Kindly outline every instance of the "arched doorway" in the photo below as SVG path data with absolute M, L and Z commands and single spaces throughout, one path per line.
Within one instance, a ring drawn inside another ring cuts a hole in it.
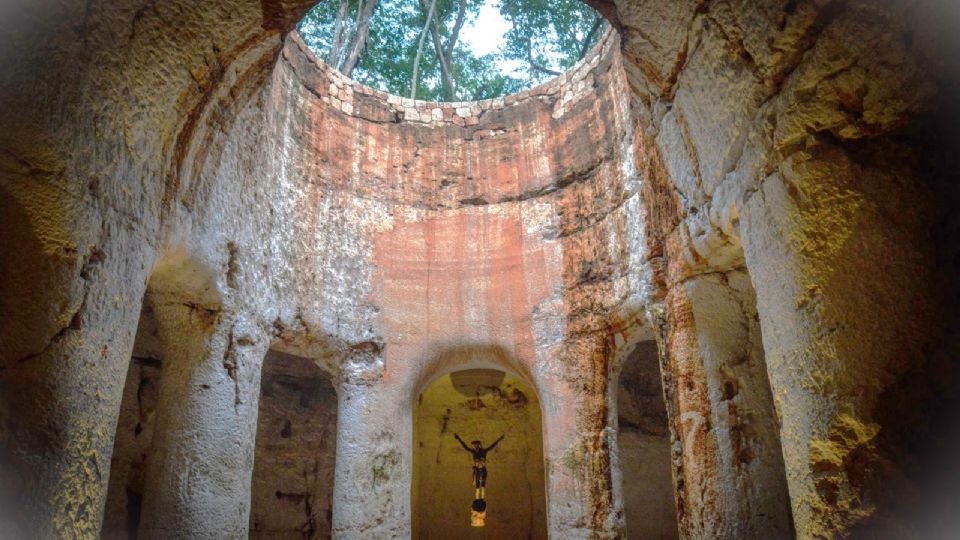
M 466 369 L 437 378 L 419 396 L 413 408 L 413 485 L 412 489 L 413 537 L 421 539 L 456 538 L 516 538 L 545 539 L 547 535 L 545 481 L 540 403 L 534 390 L 519 377 L 494 369 Z M 453 435 L 458 433 L 468 445 L 478 439 L 487 448 L 502 434 L 506 437 L 489 453 L 487 461 L 488 477 L 485 498 L 488 504 L 484 527 L 471 527 L 470 512 L 475 493 L 472 483 L 472 459 Z
M 672 478 L 671 445 L 667 414 L 661 383 L 661 375 L 657 349 L 655 341 L 644 341 L 637 344 L 624 360 L 619 374 L 617 391 L 618 440 L 621 475 L 623 484 L 624 508 L 629 538 L 636 538 L 665 540 L 678 537 L 677 515 Z
M 104 540 L 124 540 L 137 538 L 140 523 L 141 507 L 145 490 L 145 479 L 147 459 L 150 454 L 159 386 L 162 372 L 162 348 L 158 338 L 154 314 L 149 303 L 144 301 L 142 308 L 132 355 L 127 373 L 115 435 L 108 489 L 100 537 Z
M 289 538 L 322 539 L 331 537 L 332 502 L 336 448 L 337 395 L 329 376 L 310 359 L 270 350 L 266 356 L 262 372 L 253 475 L 251 485 L 250 539 Z

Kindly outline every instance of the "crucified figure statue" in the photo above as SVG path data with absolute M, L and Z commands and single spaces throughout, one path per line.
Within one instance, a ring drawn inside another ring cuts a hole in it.
M 472 455 L 474 461 L 472 482 L 476 490 L 475 499 L 484 499 L 485 495 L 485 485 L 488 474 L 486 467 L 486 459 L 487 453 L 494 449 L 502 439 L 506 436 L 502 435 L 488 447 L 484 448 L 480 440 L 475 440 L 471 442 L 472 447 L 467 445 L 459 435 L 455 433 L 455 437 L 464 449 Z

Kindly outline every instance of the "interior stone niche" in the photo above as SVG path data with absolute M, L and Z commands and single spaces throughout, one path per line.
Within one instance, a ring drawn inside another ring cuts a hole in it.
M 641 539 L 678 539 L 677 516 L 671 471 L 671 445 L 666 408 L 663 395 L 657 347 L 655 341 L 643 341 L 636 345 L 623 362 L 617 387 L 618 442 L 628 538 Z
M 330 538 L 336 445 L 337 395 L 329 376 L 310 359 L 270 350 L 266 356 L 262 373 L 253 475 L 251 489 L 250 538 L 263 539 L 297 538 L 312 539 Z
M 101 532 L 102 540 L 116 540 L 137 538 L 145 486 L 145 477 L 147 460 L 150 453 L 159 385 L 162 369 L 162 353 L 153 312 L 149 304 L 145 302 L 142 309 L 133 350 L 124 386 L 111 461 L 110 477 Z
M 438 378 L 419 395 L 413 410 L 414 427 L 413 436 L 414 454 L 412 506 L 413 510 L 413 537 L 424 540 L 446 538 L 512 538 L 547 539 L 545 480 L 540 403 L 534 390 L 519 377 L 493 369 L 467 369 Z M 458 433 L 468 444 L 477 439 L 487 448 L 501 435 L 506 436 L 488 456 L 487 467 L 489 475 L 486 489 L 487 513 L 485 528 L 472 528 L 470 522 L 471 503 L 475 495 L 472 479 L 472 460 L 453 435 Z
M 643 197 L 628 207 L 618 168 L 592 167 L 619 140 L 605 76 L 575 82 L 598 97 L 568 100 L 560 86 L 477 114 L 419 104 L 399 123 L 377 121 L 385 111 L 367 94 L 333 84 L 317 71 L 296 71 L 293 39 L 282 49 L 280 37 L 297 17 L 299 1 L 158 2 L 143 10 L 142 2 L 23 2 L 9 13 L 3 87 L 5 123 L 0 171 L 0 277 L 0 417 L 4 484 L 0 513 L 24 516 L 31 537 L 91 537 L 98 531 L 110 451 L 149 262 L 172 230 L 196 241 L 190 252 L 205 253 L 246 289 L 223 288 L 227 300 L 255 312 L 254 320 L 336 331 L 335 339 L 386 344 L 356 387 L 378 397 L 394 389 L 423 343 L 462 336 L 506 341 L 542 373 L 535 379 L 548 412 L 549 478 L 565 465 L 562 452 L 603 434 L 606 424 L 583 413 L 558 437 L 555 403 L 578 399 L 598 355 L 583 354 L 584 328 L 623 300 L 604 246 L 632 255 L 625 267 L 666 274 L 663 306 L 673 348 L 663 377 L 684 383 L 684 420 L 689 526 L 680 533 L 691 538 L 782 538 L 790 527 L 790 506 L 758 504 L 786 500 L 782 477 L 789 477 L 793 520 L 800 538 L 850 536 L 857 522 L 884 516 L 872 506 L 878 495 L 905 496 L 882 466 L 917 460 L 945 479 L 953 458 L 891 453 L 914 417 L 928 418 L 933 432 L 944 428 L 926 410 L 948 411 L 936 400 L 919 409 L 918 400 L 940 376 L 923 358 L 944 293 L 931 280 L 929 207 L 914 185 L 927 178 L 909 162 L 937 162 L 927 142 L 904 141 L 900 128 L 924 109 L 941 118 L 944 110 L 923 104 L 940 59 L 957 59 L 934 39 L 960 26 L 929 33 L 912 15 L 919 7 L 951 2 L 752 2 L 595 1 L 618 14 L 632 94 L 621 98 L 644 123 L 637 139 L 652 150 L 649 171 L 670 170 L 662 185 L 684 205 L 671 215 L 672 197 Z M 224 536 L 244 537 L 249 520 L 236 501 L 249 501 L 248 432 L 236 430 L 235 382 L 223 368 L 224 351 L 246 354 L 216 339 L 206 357 L 221 383 L 219 403 L 189 383 L 158 407 L 158 418 L 178 402 L 196 403 L 174 420 L 203 420 L 182 439 L 214 433 L 196 453 L 198 476 L 245 486 L 232 497 L 186 499 L 244 514 L 242 535 L 202 511 L 191 514 Z M 405 511 L 361 458 L 342 475 L 354 497 L 344 511 L 343 537 L 409 537 Z M 584 518 L 609 515 L 585 487 L 602 486 L 604 469 L 579 467 L 551 490 L 551 522 L 557 538 L 574 526 L 583 538 L 611 531 Z M 517 253 L 510 269 L 466 281 L 460 269 L 487 271 L 467 258 L 448 267 L 395 264 L 392 253 L 440 261 L 473 238 L 511 230 L 528 231 L 488 253 Z M 393 486 L 407 482 L 408 408 L 373 407 L 369 417 L 359 405 L 352 425 L 404 415 L 401 429 L 384 423 L 356 438 L 366 456 L 400 455 Z M 721 259 L 711 246 L 743 241 L 758 301 L 741 302 L 748 275 L 732 271 L 728 256 L 719 269 L 685 268 L 687 259 Z M 273 84 L 257 97 L 267 122 L 238 122 L 230 115 L 271 73 Z M 637 224 L 663 235 L 644 246 L 617 241 L 613 232 Z M 381 271 L 428 278 L 378 290 L 367 278 Z M 946 249 L 942 264 L 955 263 L 954 211 L 935 241 Z M 759 514 L 779 516 L 776 527 L 730 532 Z M 954 167 L 946 166 L 941 197 L 956 209 Z M 607 406 L 592 393 L 582 400 L 590 414 Z M 914 46 L 931 41 L 930 63 L 918 58 Z M 162 523 L 197 526 L 145 508 Z M 390 173 L 399 161 L 416 173 L 399 179 Z M 574 381 L 551 396 L 544 381 Z M 499 126 L 518 117 L 530 120 L 503 134 Z M 955 136 L 932 137 L 955 155 Z M 768 374 L 772 393 L 750 382 Z M 165 378 L 178 358 L 163 357 Z M 186 489 L 155 505 L 191 496 Z M 657 176 L 642 172 L 644 190 Z M 953 284 L 956 266 L 942 269 Z M 204 160 L 224 175 L 208 175 Z

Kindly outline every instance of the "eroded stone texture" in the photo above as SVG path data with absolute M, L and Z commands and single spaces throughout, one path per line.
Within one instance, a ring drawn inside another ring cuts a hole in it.
M 461 350 L 495 350 L 486 360 L 529 377 L 554 418 L 544 429 L 548 489 L 564 494 L 551 499 L 550 529 L 570 537 L 616 535 L 623 523 L 612 495 L 607 365 L 625 336 L 639 332 L 641 276 L 629 269 L 642 238 L 626 214 L 637 197 L 623 86 L 614 36 L 604 40 L 597 53 L 557 82 L 509 100 L 483 103 L 474 126 L 445 120 L 395 122 L 397 106 L 358 86 L 337 89 L 340 105 L 331 98 L 339 76 L 330 74 L 294 38 L 284 47 L 271 91 L 284 93 L 271 120 L 284 144 L 280 164 L 296 187 L 294 207 L 298 257 L 324 257 L 325 264 L 307 265 L 319 271 L 296 276 L 294 283 L 309 296 L 321 291 L 342 311 L 336 319 L 308 304 L 297 314 L 308 329 L 327 328 L 356 342 L 370 341 L 362 354 L 344 364 L 338 475 L 365 478 L 338 493 L 336 500 L 377 499 L 379 506 L 334 506 L 334 534 L 404 534 L 409 510 L 405 480 L 411 468 L 409 403 L 420 382 L 470 359 Z M 356 422 L 372 415 L 381 418 L 358 429 Z M 317 249 L 335 242 L 337 249 Z M 435 106 L 416 103 L 422 111 Z
M 0 463 L 0 528 L 11 537 L 94 537 L 100 528 L 125 380 L 144 299 L 156 315 L 164 365 L 143 500 L 144 535 L 246 535 L 261 367 L 268 347 L 310 358 L 334 373 L 339 401 L 332 535 L 353 538 L 409 538 L 413 398 L 434 377 L 462 367 L 507 367 L 529 381 L 541 399 L 549 534 L 566 538 L 615 537 L 624 534 L 612 383 L 615 362 L 639 340 L 656 337 L 660 347 L 681 537 L 778 536 L 792 527 L 801 538 L 847 537 L 858 531 L 911 530 L 907 456 L 926 439 L 912 422 L 940 401 L 921 401 L 940 365 L 952 365 L 956 340 L 939 345 L 937 284 L 951 284 L 955 219 L 932 235 L 931 188 L 950 216 L 955 200 L 951 170 L 923 164 L 929 150 L 951 146 L 916 135 L 933 123 L 921 115 L 951 90 L 950 11 L 939 2 L 594 0 L 620 31 L 561 80 L 512 98 L 477 104 L 406 102 L 352 84 L 315 62 L 296 37 L 282 38 L 308 6 L 308 1 L 10 2 L 3 6 L 0 156 Z M 783 512 L 776 461 L 782 455 L 792 517 Z
M 251 490 L 250 538 L 330 538 L 336 438 L 337 397 L 329 376 L 323 372 L 308 359 L 271 351 L 265 358 L 262 376 L 253 476 Z
M 261 2 L 242 0 L 212 3 L 176 2 L 50 3 L 20 2 L 5 3 L 0 92 L 4 105 L 0 190 L 4 220 L 0 361 L 4 369 L 0 383 L 3 460 L 2 528 L 14 536 L 96 536 L 100 527 L 120 399 L 145 285 L 160 238 L 160 217 L 178 197 L 175 179 L 203 111 L 242 73 L 250 86 L 258 89 L 286 28 L 264 28 Z M 307 8 L 307 3 L 273 2 L 288 14 L 289 25 Z
M 217 311 L 201 312 L 182 304 L 167 305 L 155 303 L 154 310 L 164 347 L 164 371 L 157 401 L 157 416 L 146 473 L 139 538 L 185 538 L 231 536 L 245 536 L 248 530 L 250 505 L 250 484 L 253 465 L 261 365 L 269 342 L 257 326 Z
M 905 125 L 923 129 L 918 113 L 931 106 L 932 80 L 924 71 L 942 68 L 913 37 L 935 31 L 929 17 L 950 16 L 950 8 L 932 1 L 915 5 L 876 2 L 622 2 L 616 2 L 617 22 L 623 29 L 625 64 L 644 141 L 652 210 L 646 215 L 650 261 L 662 280 L 663 310 L 653 309 L 653 318 L 664 326 L 664 343 L 677 366 L 674 409 L 679 416 L 691 410 L 714 426 L 720 418 L 714 389 L 725 383 L 706 365 L 715 354 L 698 320 L 716 313 L 713 292 L 704 299 L 693 289 L 716 288 L 699 274 L 741 272 L 745 264 L 755 292 L 769 378 L 781 424 L 781 438 L 796 534 L 801 537 L 844 537 L 864 528 L 906 526 L 888 512 L 892 487 L 905 485 L 891 457 L 900 452 L 902 423 L 881 412 L 881 398 L 928 364 L 926 348 L 936 342 L 938 329 L 934 304 L 928 195 L 912 156 L 919 148 L 898 137 Z M 716 473 L 726 459 L 722 437 L 685 450 L 681 476 L 694 493 L 715 492 L 701 500 L 680 500 L 686 534 L 698 535 L 699 527 L 724 527 L 734 519 L 721 508 L 725 483 Z M 699 336 L 679 336 L 682 327 Z M 862 478 L 866 468 L 877 483 Z

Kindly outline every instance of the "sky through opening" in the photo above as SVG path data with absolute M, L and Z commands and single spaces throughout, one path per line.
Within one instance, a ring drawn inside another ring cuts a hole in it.
M 606 22 L 594 11 L 578 0 L 325 0 L 310 11 L 297 27 L 301 35 L 317 56 L 359 82 L 398 95 L 433 101 L 465 101 L 497 97 L 518 92 L 556 76 L 580 60 L 606 30 Z

